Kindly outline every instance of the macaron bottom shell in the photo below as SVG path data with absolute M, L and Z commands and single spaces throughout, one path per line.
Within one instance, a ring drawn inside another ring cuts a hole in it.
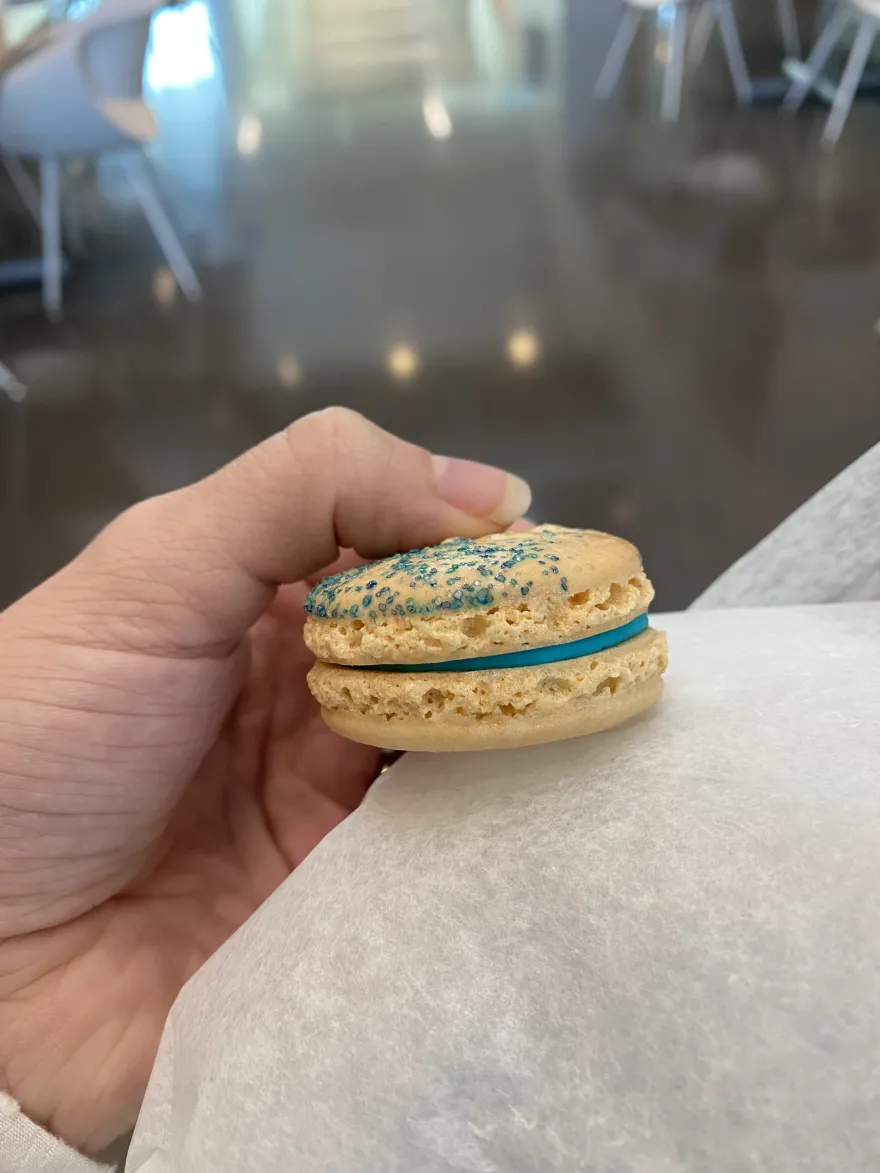
M 323 719 L 330 728 L 350 740 L 386 749 L 427 752 L 458 752 L 520 748 L 584 736 L 613 728 L 643 713 L 659 701 L 664 686 L 660 676 L 629 687 L 622 695 L 595 699 L 582 705 L 574 706 L 537 718 L 523 718 L 515 725 L 516 718 L 494 717 L 453 726 L 433 725 L 415 718 L 397 718 L 390 722 L 383 717 L 353 712 L 322 710 Z
M 399 674 L 360 670 L 318 662 L 308 681 L 327 725 L 349 739 L 389 749 L 447 752 L 527 746 L 584 735 L 613 727 L 643 712 L 660 698 L 667 659 L 665 635 L 650 628 L 627 642 L 594 655 L 535 667 L 467 673 L 456 672 Z

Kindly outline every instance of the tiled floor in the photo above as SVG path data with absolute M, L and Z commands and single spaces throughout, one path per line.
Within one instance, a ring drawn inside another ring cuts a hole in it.
M 876 148 L 880 109 L 860 105 L 834 158 L 818 153 L 818 111 L 785 125 L 772 109 L 733 110 L 720 61 L 711 53 L 688 81 L 683 119 L 674 130 L 659 126 L 652 43 L 641 41 L 621 101 L 597 109 L 590 92 L 616 17 L 599 4 L 384 0 L 239 0 L 231 6 L 194 0 L 159 21 L 147 76 L 164 130 L 153 152 L 162 185 L 203 277 L 207 298 L 197 307 L 180 301 L 112 166 L 71 176 L 70 199 L 87 251 L 74 261 L 63 324 L 46 323 L 34 291 L 0 295 L 0 354 L 31 387 L 24 407 L 0 401 L 0 600 L 9 601 L 74 553 L 100 525 L 132 501 L 198 476 L 301 413 L 333 402 L 347 404 L 433 449 L 495 460 L 531 478 L 537 518 L 618 530 L 640 543 L 665 608 L 683 606 L 726 565 L 880 435 L 880 156 Z M 762 69 L 779 65 L 769 5 L 765 19 L 743 19 L 750 62 Z M 34 243 L 10 193 L 0 194 L 0 253 L 22 252 Z

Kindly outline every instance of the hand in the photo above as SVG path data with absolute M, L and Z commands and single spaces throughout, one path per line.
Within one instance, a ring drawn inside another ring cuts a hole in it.
M 184 983 L 269 895 L 328 832 L 358 805 L 378 770 L 378 751 L 341 740 L 323 725 L 304 679 L 311 660 L 301 638 L 305 580 L 338 558 L 340 546 L 369 559 L 457 535 L 476 536 L 506 527 L 526 509 L 529 495 L 523 483 L 487 466 L 436 458 L 379 430 L 351 412 L 333 409 L 304 419 L 199 484 L 137 506 L 112 523 L 72 564 L 0 616 L 0 1088 L 15 1096 L 26 1113 L 76 1147 L 95 1152 L 134 1123 L 168 1011 Z

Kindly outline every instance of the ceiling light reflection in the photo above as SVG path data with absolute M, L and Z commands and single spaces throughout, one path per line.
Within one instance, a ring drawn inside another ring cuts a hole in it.
M 387 356 L 387 363 L 388 369 L 392 376 L 401 381 L 406 381 L 412 378 L 417 374 L 420 365 L 418 353 L 410 345 L 400 344 L 389 349 Z
M 244 114 L 240 120 L 236 140 L 238 153 L 244 156 L 249 156 L 258 152 L 262 144 L 263 126 L 260 118 L 252 114 Z
M 167 307 L 175 302 L 177 295 L 177 283 L 172 271 L 166 266 L 160 266 L 154 272 L 152 284 L 152 296 L 158 306 Z
M 453 128 L 452 122 L 446 105 L 439 93 L 427 93 L 423 99 L 422 108 L 424 120 L 429 134 L 437 140 L 445 140 L 451 136 Z
M 507 341 L 507 355 L 512 364 L 523 368 L 533 366 L 540 356 L 540 344 L 537 335 L 531 330 L 522 329 L 512 332 Z
M 288 390 L 296 389 L 302 383 L 302 368 L 300 362 L 294 357 L 290 355 L 284 355 L 279 358 L 276 367 L 277 378 L 281 386 Z

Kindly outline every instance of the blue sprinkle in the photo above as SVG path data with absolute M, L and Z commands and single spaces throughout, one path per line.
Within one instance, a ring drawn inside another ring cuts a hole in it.
M 350 569 L 328 577 L 311 591 L 304 604 L 306 614 L 321 617 L 355 617 L 361 614 L 374 619 L 386 614 L 427 614 L 487 606 L 493 599 L 492 586 L 483 584 L 488 580 L 511 586 L 511 594 L 524 596 L 533 585 L 532 579 L 521 589 L 515 578 L 508 580 L 507 573 L 514 567 L 529 562 L 544 575 L 547 562 L 558 563 L 558 556 L 547 551 L 557 537 L 551 531 L 536 534 L 509 535 L 499 545 L 487 540 L 456 539 L 436 547 L 410 551 L 370 566 Z M 412 594 L 403 599 L 395 584 L 409 583 Z M 461 570 L 469 572 L 471 581 L 464 581 L 456 574 Z M 377 610 L 369 610 L 375 598 Z M 550 573 L 559 574 L 554 565 Z M 506 589 L 501 597 L 509 597 Z
M 563 576 L 560 580 L 560 587 L 563 592 L 566 593 L 568 592 L 568 585 L 567 578 Z

